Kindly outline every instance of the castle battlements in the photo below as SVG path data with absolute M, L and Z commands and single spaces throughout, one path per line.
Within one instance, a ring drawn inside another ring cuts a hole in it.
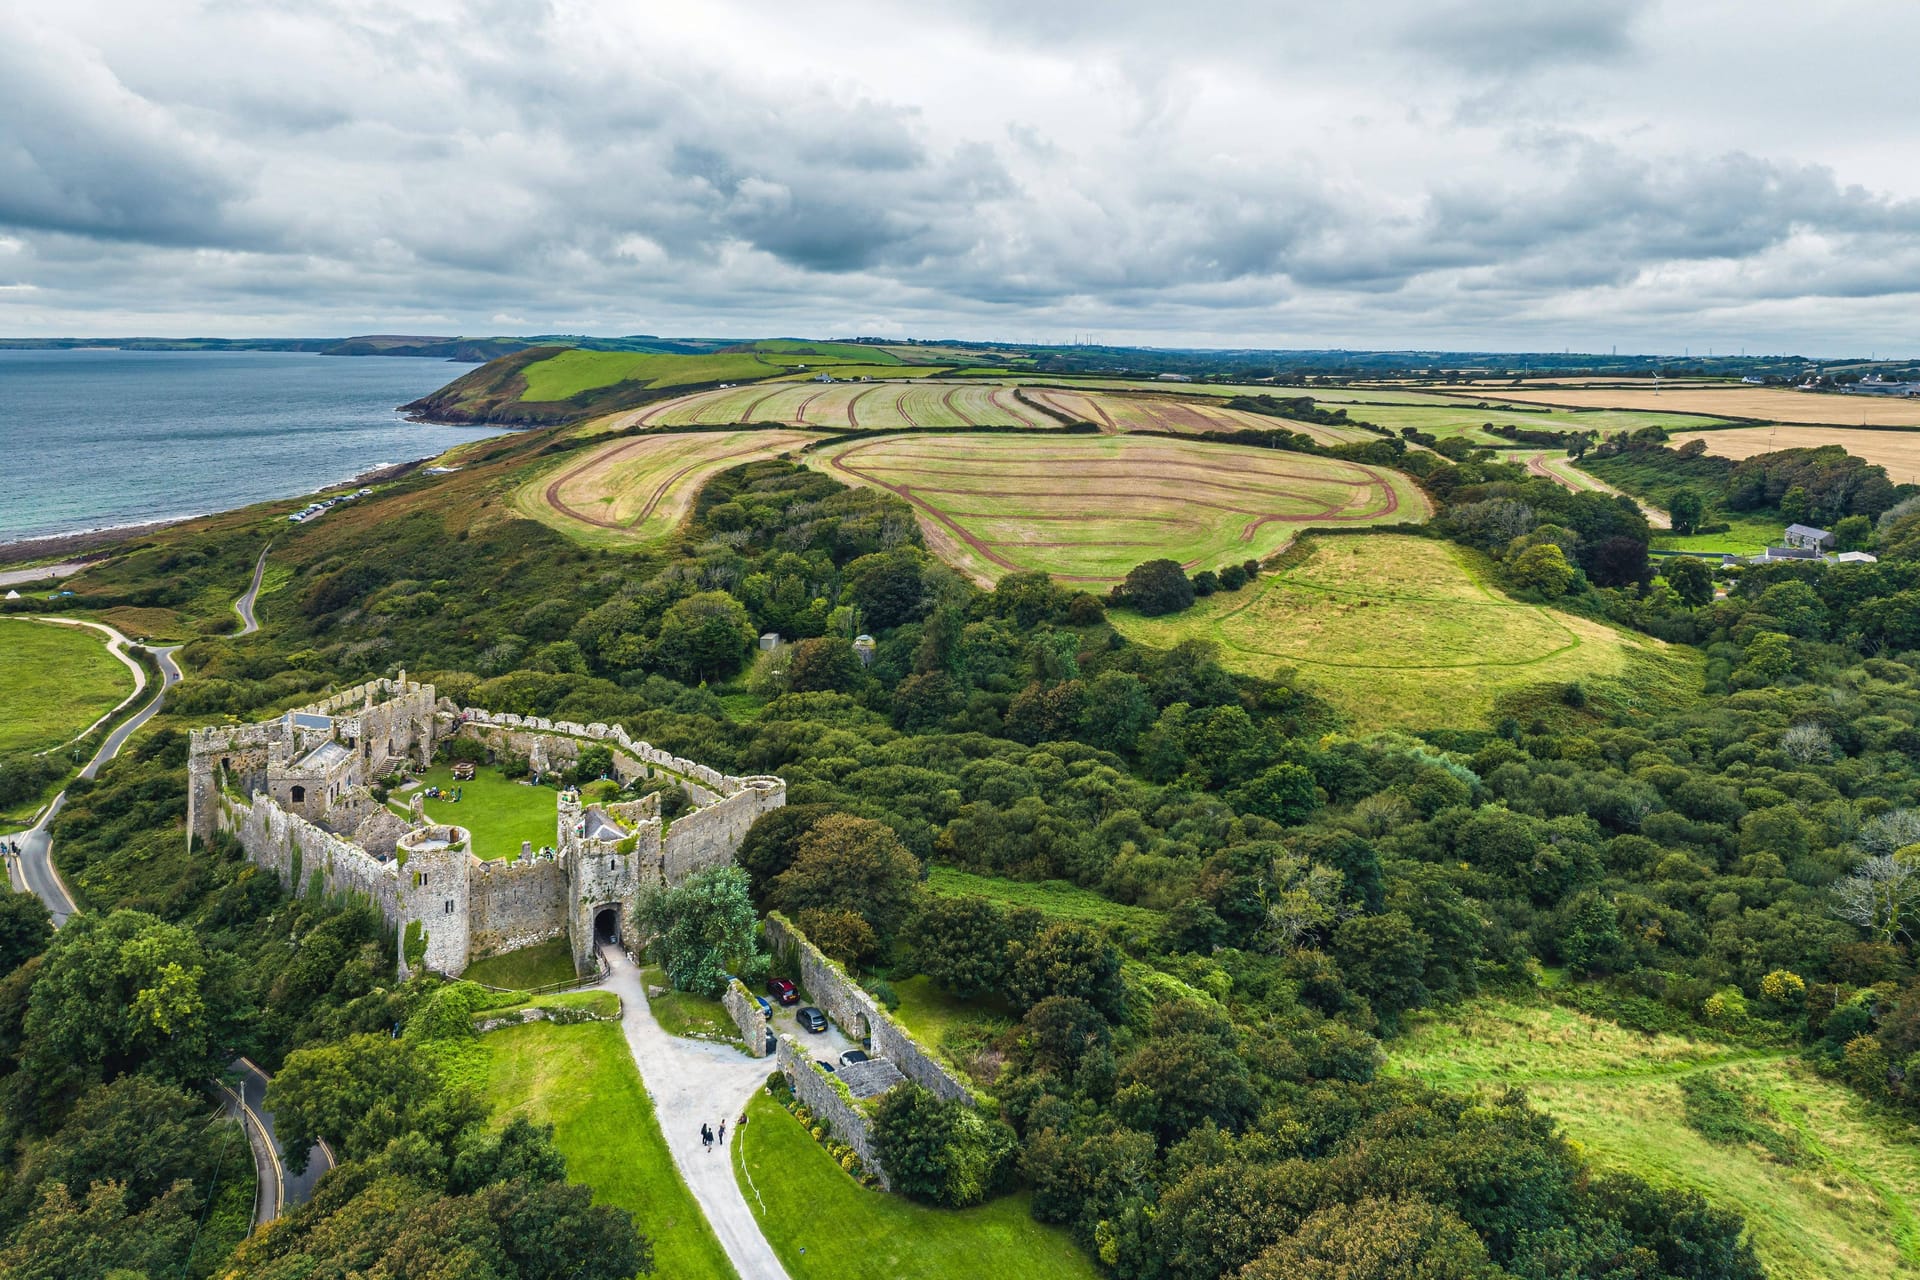
M 455 977 L 474 959 L 567 935 L 578 967 L 589 967 L 595 936 L 623 937 L 645 891 L 731 860 L 754 819 L 785 804 L 786 783 L 775 776 L 730 776 L 630 737 L 623 726 L 566 722 L 459 707 L 402 674 L 398 680 L 375 679 L 255 725 L 203 727 L 190 732 L 189 839 L 210 840 L 217 830 L 235 835 L 252 861 L 275 870 L 290 891 L 353 894 L 369 900 L 401 939 L 400 972 L 428 969 Z M 662 775 L 680 782 L 695 806 L 669 825 L 661 821 L 658 794 L 590 805 L 571 789 L 556 793 L 553 851 L 492 860 L 478 858 L 464 827 L 429 822 L 417 803 L 409 821 L 373 797 L 381 778 L 426 768 L 440 747 L 457 738 L 473 740 L 494 754 L 525 757 L 540 774 L 569 769 L 585 746 L 605 745 L 622 785 Z

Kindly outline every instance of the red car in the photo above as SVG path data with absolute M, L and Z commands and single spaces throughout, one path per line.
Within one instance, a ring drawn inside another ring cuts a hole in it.
M 768 985 L 769 993 L 774 996 L 782 1006 L 791 1006 L 798 1002 L 798 992 L 794 983 L 785 979 L 775 978 L 770 980 Z

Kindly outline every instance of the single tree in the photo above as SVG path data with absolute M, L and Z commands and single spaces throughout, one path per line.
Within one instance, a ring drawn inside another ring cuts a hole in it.
M 643 896 L 638 906 L 641 925 L 652 939 L 648 953 L 660 963 L 673 989 L 717 998 L 727 986 L 727 975 L 745 967 L 755 954 L 754 929 L 757 918 L 747 873 L 731 863 L 699 870 L 677 886 L 658 887 Z
M 1693 533 L 1701 523 L 1704 512 L 1704 503 L 1700 495 L 1691 489 L 1683 487 L 1674 491 L 1669 500 L 1668 509 L 1673 532 L 1684 535 Z
M 1195 587 L 1179 563 L 1170 559 L 1158 559 L 1145 562 L 1130 570 L 1121 586 L 1119 594 L 1123 603 L 1145 615 L 1154 616 L 1182 611 L 1191 606 L 1195 597 Z
M 919 862 L 888 826 L 874 820 L 837 813 L 818 821 L 799 842 L 792 865 L 772 882 L 772 899 L 782 910 L 795 915 L 808 908 L 849 910 L 867 920 L 883 940 L 893 937 L 914 905 L 921 873 Z
M 1907 856 L 1881 855 L 1868 858 L 1851 874 L 1838 881 L 1832 888 L 1833 910 L 1839 918 L 1870 932 L 1880 940 L 1891 943 L 1898 939 L 1910 939 L 1914 913 L 1920 910 L 1920 866 Z
M 1711 603 L 1713 596 L 1712 574 L 1705 562 L 1693 556 L 1668 557 L 1662 564 L 1662 575 L 1684 604 L 1695 608 Z

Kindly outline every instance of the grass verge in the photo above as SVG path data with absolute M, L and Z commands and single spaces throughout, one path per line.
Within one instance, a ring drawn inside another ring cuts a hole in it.
M 736 1178 L 767 1239 L 793 1280 L 838 1280 L 857 1275 L 939 1280 L 945 1277 L 1018 1277 L 1022 1280 L 1091 1280 L 1099 1273 L 1064 1232 L 1032 1221 L 1026 1194 L 1011 1195 L 970 1210 L 939 1210 L 857 1185 L 781 1106 L 762 1091 L 747 1104 L 747 1126 L 738 1131 L 732 1147 Z
M 668 1034 L 685 1038 L 698 1038 L 738 1044 L 740 1040 L 737 1029 L 722 1003 L 690 992 L 668 990 L 663 995 L 649 998 L 649 1006 L 655 1018 Z M 668 987 L 667 980 L 662 969 L 656 966 L 643 968 L 643 981 L 650 987 Z
M 519 1113 L 538 1123 L 553 1124 L 556 1144 L 567 1158 L 569 1179 L 592 1187 L 596 1201 L 627 1210 L 653 1243 L 656 1276 L 699 1280 L 736 1274 L 674 1165 L 618 1024 L 588 1023 L 565 1026 L 537 1023 L 492 1033 L 479 1040 L 488 1060 L 487 1091 L 499 1120 Z
M 133 692 L 133 673 L 106 648 L 106 637 L 91 628 L 53 624 L 20 618 L 0 618 L 0 707 L 0 754 L 53 749 L 74 738 Z
M 569 939 L 563 936 L 542 943 L 475 961 L 461 975 L 467 980 L 502 989 L 524 990 L 572 980 L 576 975 Z

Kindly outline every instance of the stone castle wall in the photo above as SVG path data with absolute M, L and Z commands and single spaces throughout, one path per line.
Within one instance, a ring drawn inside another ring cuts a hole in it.
M 218 801 L 219 826 L 237 837 L 253 862 L 274 871 L 289 892 L 297 894 L 319 890 L 330 895 L 357 895 L 371 902 L 391 926 L 401 918 L 393 863 L 382 863 L 355 844 L 282 809 L 264 794 L 249 804 L 223 796 Z
M 501 953 L 544 942 L 568 931 L 568 880 L 565 868 L 552 858 L 512 861 L 481 861 L 469 870 L 469 944 L 475 956 Z
M 470 869 L 475 860 L 469 850 L 470 834 L 460 827 L 430 825 L 412 829 L 400 841 L 396 875 L 401 933 L 400 975 L 405 979 L 421 968 L 455 978 L 463 972 L 470 959 Z M 416 930 L 426 946 L 417 966 L 407 956 Z M 459 847 L 426 848 L 417 841 L 453 841 Z
M 867 1169 L 874 1173 L 884 1188 L 891 1190 L 887 1175 L 876 1154 L 868 1132 L 866 1119 L 813 1064 L 813 1060 L 790 1036 L 781 1035 L 776 1042 L 776 1064 L 791 1086 L 796 1096 L 835 1137 L 853 1149 Z
M 748 829 L 757 818 L 785 804 L 785 784 L 778 779 L 740 779 L 742 789 L 672 821 L 663 844 L 663 875 L 668 884 L 677 884 L 699 870 L 731 862 Z
M 766 1011 L 738 978 L 730 981 L 722 997 L 722 1002 L 735 1024 L 750 1056 L 757 1058 L 764 1057 L 766 1053 L 765 1043 L 767 1023 Z
M 976 1104 L 971 1091 L 910 1036 L 876 1001 L 778 912 L 768 914 L 765 925 L 768 947 L 777 954 L 795 951 L 802 985 L 812 1002 L 823 1010 L 850 1037 L 868 1042 L 869 1052 L 892 1063 L 904 1076 L 942 1098 Z

